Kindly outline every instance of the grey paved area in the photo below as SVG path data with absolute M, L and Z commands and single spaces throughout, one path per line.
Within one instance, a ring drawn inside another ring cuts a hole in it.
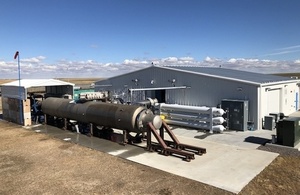
M 198 130 L 188 129 L 177 127 L 173 127 L 173 132 L 177 135 L 183 136 L 184 137 L 195 138 L 201 140 L 210 141 L 225 144 L 242 147 L 245 148 L 250 148 L 254 149 L 258 148 L 261 144 L 264 144 L 268 142 L 271 142 L 272 136 L 272 135 L 276 135 L 276 130 L 267 130 L 245 131 L 223 131 L 223 133 L 216 133 L 210 134 L 209 132 L 205 132 L 202 130 Z

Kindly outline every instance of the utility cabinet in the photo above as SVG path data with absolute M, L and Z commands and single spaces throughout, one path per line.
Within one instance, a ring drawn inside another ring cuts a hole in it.
M 264 129 L 269 130 L 273 130 L 275 128 L 276 122 L 275 122 L 276 120 L 274 115 L 268 115 L 270 116 L 265 116 L 264 119 Z
M 235 130 L 244 131 L 248 130 L 247 125 L 249 112 L 248 105 L 248 100 L 239 100 L 223 99 L 221 102 L 221 108 L 226 111 L 228 112 L 223 115 L 223 118 L 226 119 L 229 130 Z
M 278 122 L 276 131 L 277 137 L 277 143 L 285 146 L 289 146 L 293 147 L 299 143 L 300 141 L 300 117 L 288 117 L 290 118 L 285 118 L 281 120 Z

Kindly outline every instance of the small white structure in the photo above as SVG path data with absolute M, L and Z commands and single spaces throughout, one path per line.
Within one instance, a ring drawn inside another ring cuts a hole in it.
M 223 68 L 191 66 L 152 66 L 137 71 L 99 81 L 95 83 L 95 91 L 109 91 L 110 95 L 122 98 L 125 102 L 129 101 L 133 102 L 143 100 L 147 98 L 156 98 L 160 103 L 175 104 L 193 106 L 200 106 L 217 107 L 224 99 L 237 100 L 245 100 L 249 102 L 249 110 L 247 120 L 254 123 L 254 129 L 261 129 L 263 125 L 264 116 L 268 116 L 271 113 L 282 113 L 289 115 L 298 109 L 299 95 L 299 79 L 250 72 Z
M 12 82 L 6 83 L 1 86 L 2 102 L 3 119 L 19 124 L 26 126 L 31 124 L 31 109 L 30 100 L 27 99 L 29 93 L 35 88 L 40 90 L 44 92 L 46 97 L 47 96 L 61 97 L 66 96 L 73 96 L 73 90 L 74 84 L 54 79 L 21 79 L 20 82 L 17 80 Z

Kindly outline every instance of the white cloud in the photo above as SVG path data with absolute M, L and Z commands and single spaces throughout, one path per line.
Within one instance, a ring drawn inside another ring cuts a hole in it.
M 104 67 L 108 67 L 114 64 L 110 63 L 107 63 L 102 66 Z
M 232 58 L 230 59 L 226 62 L 233 63 L 255 63 L 261 61 L 259 59 L 255 59 L 249 58 L 250 59 L 240 58 Z M 261 62 L 263 62 L 262 60 Z
M 176 57 L 169 57 L 162 59 L 162 61 L 168 63 L 177 62 L 178 60 L 178 58 Z
M 267 63 L 271 62 L 271 60 L 261 60 L 262 62 L 266 62 Z
M 132 64 L 130 65 L 139 64 L 147 64 L 148 62 L 149 61 L 145 61 L 133 60 L 125 59 L 123 63 L 126 64 Z
M 259 60 L 257 59 L 244 59 L 245 61 L 252 62 L 259 62 Z
M 38 56 L 36 57 L 22 59 L 19 61 L 23 62 L 38 63 L 44 60 L 45 59 L 47 58 L 43 56 Z
M 190 57 L 180 57 L 179 60 L 182 61 L 191 62 L 189 61 L 194 61 L 194 58 Z
M 46 57 L 42 56 L 38 56 L 21 60 L 21 78 L 50 78 L 73 77 L 110 77 L 148 67 L 153 64 L 161 66 L 169 65 L 170 66 L 196 66 L 217 67 L 221 66 L 224 68 L 243 70 L 262 73 L 294 72 L 300 72 L 300 60 L 290 61 L 280 61 L 240 58 L 233 58 L 226 60 L 211 57 L 207 57 L 202 60 L 196 60 L 192 57 L 169 57 L 157 59 L 140 60 L 138 59 L 126 59 L 120 63 L 113 63 L 109 62 L 103 63 L 90 59 L 89 60 L 73 61 L 63 59 L 51 64 L 45 62 Z M 0 60 L 0 78 L 11 78 L 18 79 L 18 67 L 16 61 L 8 61 Z
M 87 60 L 87 63 L 90 64 L 94 64 L 94 61 L 92 60 Z
M 237 61 L 237 59 L 233 58 L 232 58 L 227 61 L 230 63 L 236 63 Z
M 215 61 L 213 59 L 208 56 L 207 56 L 204 61 L 209 62 Z

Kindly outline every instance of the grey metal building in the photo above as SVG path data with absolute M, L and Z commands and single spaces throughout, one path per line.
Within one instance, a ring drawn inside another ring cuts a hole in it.
M 122 98 L 125 101 L 133 102 L 149 98 L 157 98 L 159 102 L 164 102 L 170 104 L 175 104 L 195 106 L 217 106 L 223 99 L 242 100 L 248 100 L 249 106 L 249 111 L 248 120 L 254 122 L 254 129 L 261 129 L 263 125 L 263 117 L 273 112 L 280 112 L 287 115 L 298 109 L 298 99 L 299 89 L 298 84 L 299 80 L 290 78 L 264 74 L 221 68 L 186 66 L 152 66 L 147 68 L 122 75 L 99 81 L 95 83 L 95 91 L 100 91 L 105 90 L 109 91 L 111 96 Z

